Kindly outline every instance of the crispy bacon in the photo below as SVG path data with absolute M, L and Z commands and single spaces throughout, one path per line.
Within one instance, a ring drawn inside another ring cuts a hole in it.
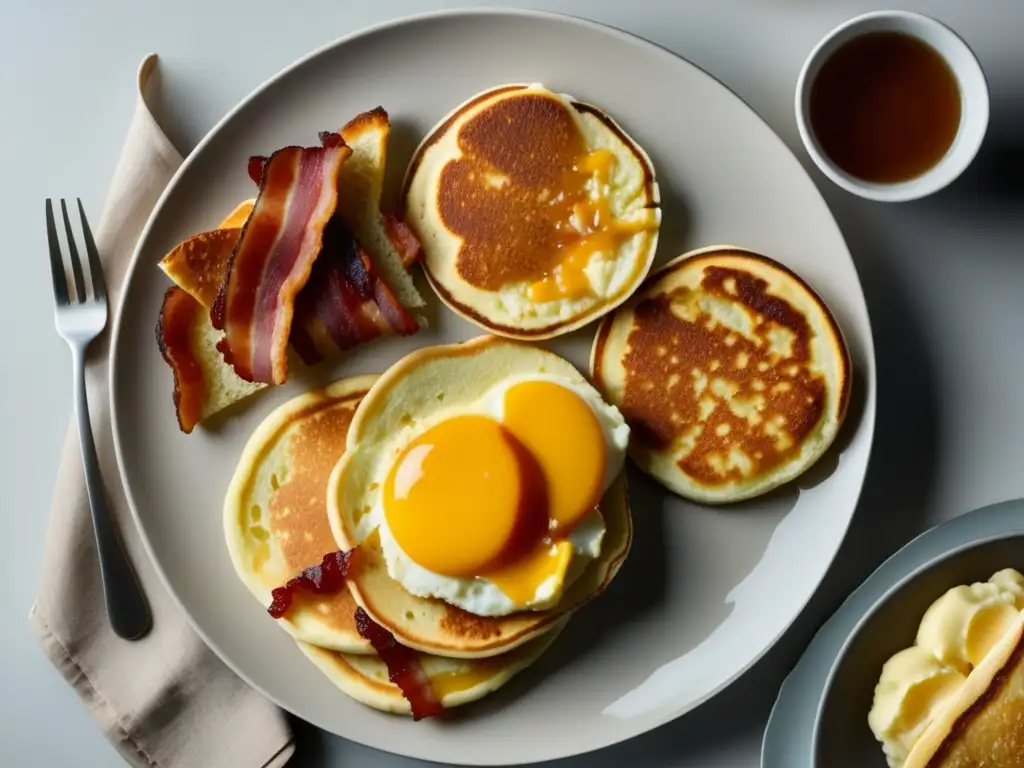
M 247 173 L 255 185 L 260 186 L 264 169 L 268 159 L 266 156 L 255 155 L 249 158 L 247 165 Z M 336 146 L 336 137 L 340 136 L 337 132 L 323 131 L 317 135 L 321 142 L 322 146 L 327 147 Z
M 259 187 L 262 181 L 263 171 L 268 158 L 264 156 L 253 156 L 248 159 L 247 170 L 250 179 Z
M 195 355 L 191 341 L 193 325 L 203 308 L 193 297 L 177 286 L 172 286 L 165 293 L 156 329 L 157 340 L 162 356 L 172 370 L 174 382 L 173 398 L 180 430 L 189 434 L 202 417 L 206 386 L 201 363 Z
M 360 606 L 355 613 L 356 628 L 360 635 L 369 642 L 387 667 L 390 681 L 399 687 L 403 695 L 410 703 L 414 720 L 419 720 L 423 718 L 441 714 L 444 708 L 434 691 L 429 678 L 424 671 L 417 652 L 399 644 L 391 633 L 373 621 Z
M 315 364 L 332 352 L 332 346 L 340 350 L 346 350 L 383 335 L 411 335 L 419 330 L 419 323 L 405 308 L 378 274 L 366 252 L 359 246 L 347 225 L 338 214 L 325 226 L 321 253 L 314 265 L 309 281 L 296 299 L 291 343 L 307 365 Z
M 400 257 L 404 267 L 408 269 L 422 257 L 422 246 L 415 234 L 401 219 L 391 213 L 382 212 L 387 234 L 393 246 Z
M 341 590 L 345 585 L 346 578 L 358 565 L 358 548 L 345 551 L 338 551 L 326 554 L 319 565 L 309 567 L 280 587 L 274 588 L 271 593 L 272 602 L 267 612 L 275 619 L 283 617 L 289 610 L 296 594 L 303 591 L 315 594 L 332 594 Z
M 287 345 L 292 325 L 295 297 L 307 282 L 313 265 L 320 251 L 323 231 L 334 212 L 338 196 L 338 176 L 342 164 L 351 152 L 338 134 L 326 139 L 322 148 L 287 147 L 273 153 L 263 165 L 258 196 L 229 262 L 227 273 L 211 312 L 213 326 L 226 332 L 218 347 L 226 360 L 244 380 L 280 384 L 287 380 Z

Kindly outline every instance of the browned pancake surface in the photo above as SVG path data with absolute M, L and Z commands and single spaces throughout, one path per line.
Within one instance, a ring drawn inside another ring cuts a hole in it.
M 459 274 L 467 282 L 479 288 L 492 291 L 514 282 L 535 280 L 557 265 L 561 257 L 554 238 L 556 233 L 551 224 L 549 197 L 556 194 L 566 176 L 573 171 L 573 161 L 587 150 L 574 118 L 558 100 L 539 94 L 529 93 L 506 97 L 464 124 L 457 141 L 463 156 L 448 163 L 442 171 L 438 207 L 445 226 L 464 240 L 455 263 Z M 499 176 L 505 180 L 498 185 L 494 180 Z
M 626 380 L 622 409 L 626 420 L 651 447 L 661 451 L 683 438 L 693 439 L 693 449 L 678 464 L 686 474 L 708 486 L 745 478 L 735 466 L 719 473 L 712 469 L 711 458 L 739 445 L 756 466 L 750 476 L 765 473 L 788 459 L 820 420 L 826 403 L 826 381 L 808 369 L 810 328 L 805 317 L 784 300 L 767 294 L 765 281 L 745 271 L 709 266 L 701 282 L 702 292 L 747 306 L 759 319 L 751 340 L 701 312 L 695 293 L 683 288 L 639 302 L 625 358 Z M 792 354 L 784 358 L 771 351 L 767 335 L 774 323 L 789 329 L 793 333 Z M 734 399 L 768 404 L 764 412 L 738 415 L 720 399 L 726 391 Z M 707 380 L 705 389 L 697 382 Z M 713 407 L 706 419 L 701 416 Z
M 270 497 L 269 524 L 290 572 L 296 573 L 320 562 L 324 555 L 338 548 L 330 528 L 327 516 L 325 492 L 331 472 L 345 450 L 345 441 L 355 406 L 366 392 L 358 392 L 342 399 L 328 399 L 314 404 L 296 415 L 284 429 L 292 429 L 289 437 L 290 469 L 287 478 L 270 481 L 278 486 Z M 344 589 L 335 595 L 323 597 L 300 594 L 296 599 L 296 604 L 308 605 L 319 613 L 325 623 L 339 630 L 356 632 L 354 620 L 356 605 L 348 590 Z

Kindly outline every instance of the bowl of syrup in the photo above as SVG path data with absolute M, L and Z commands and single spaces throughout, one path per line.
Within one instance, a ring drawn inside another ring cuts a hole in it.
M 834 29 L 812 50 L 798 78 L 795 107 L 798 127 L 806 149 L 820 170 L 841 188 L 868 199 L 893 202 L 922 198 L 948 185 L 968 167 L 981 146 L 987 127 L 989 112 L 988 88 L 982 69 L 968 45 L 948 27 L 932 18 L 903 11 L 880 11 L 856 17 Z

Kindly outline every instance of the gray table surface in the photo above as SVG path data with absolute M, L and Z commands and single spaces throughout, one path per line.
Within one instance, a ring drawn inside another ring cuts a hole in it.
M 8 331 L 0 381 L 0 482 L 9 500 L 0 506 L 0 763 L 13 766 L 118 765 L 118 757 L 36 645 L 26 618 L 35 588 L 48 503 L 70 410 L 69 356 L 53 329 L 41 202 L 47 196 L 80 196 L 97 217 L 134 104 L 133 80 L 138 62 L 151 50 L 162 56 L 163 84 L 159 105 L 172 140 L 185 152 L 233 105 L 267 77 L 311 49 L 368 24 L 440 6 L 425 0 L 202 0 L 150 1 L 0 0 L 0 146 L 5 157 L 0 206 L 5 240 L 0 258 L 8 287 L 0 304 L 0 326 Z M 821 621 L 871 568 L 917 532 L 975 507 L 1024 495 L 1024 295 L 1024 45 L 1024 4 L 1018 0 L 935 0 L 903 4 L 949 22 L 976 51 L 990 82 L 992 105 L 989 135 L 979 158 L 957 184 L 928 200 L 902 205 L 873 204 L 853 198 L 813 172 L 850 244 L 869 304 L 877 347 L 880 393 L 876 443 L 860 508 L 844 548 L 814 600 L 786 637 L 747 675 L 704 707 L 650 734 L 589 757 L 558 763 L 557 768 L 623 765 L 755 768 L 762 731 L 781 680 Z M 798 139 L 791 104 L 797 73 L 808 51 L 835 23 L 883 4 L 808 0 L 685 2 L 629 0 L 557 0 L 532 6 L 585 16 L 637 33 L 681 54 L 725 82 L 770 122 L 809 167 Z M 299 745 L 295 766 L 412 768 L 420 763 L 375 752 L 296 722 Z

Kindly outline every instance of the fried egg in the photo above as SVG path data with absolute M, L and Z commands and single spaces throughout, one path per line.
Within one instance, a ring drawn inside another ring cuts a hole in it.
M 356 538 L 361 541 L 377 530 L 389 576 L 414 596 L 440 599 L 478 616 L 501 616 L 525 610 L 542 610 L 556 606 L 566 589 L 600 553 L 606 526 L 596 505 L 622 469 L 630 431 L 618 409 L 606 403 L 588 383 L 545 374 L 526 374 L 504 379 L 471 403 L 453 403 L 397 441 L 383 460 L 373 462 L 368 488 L 376 490 L 374 505 L 357 522 Z

